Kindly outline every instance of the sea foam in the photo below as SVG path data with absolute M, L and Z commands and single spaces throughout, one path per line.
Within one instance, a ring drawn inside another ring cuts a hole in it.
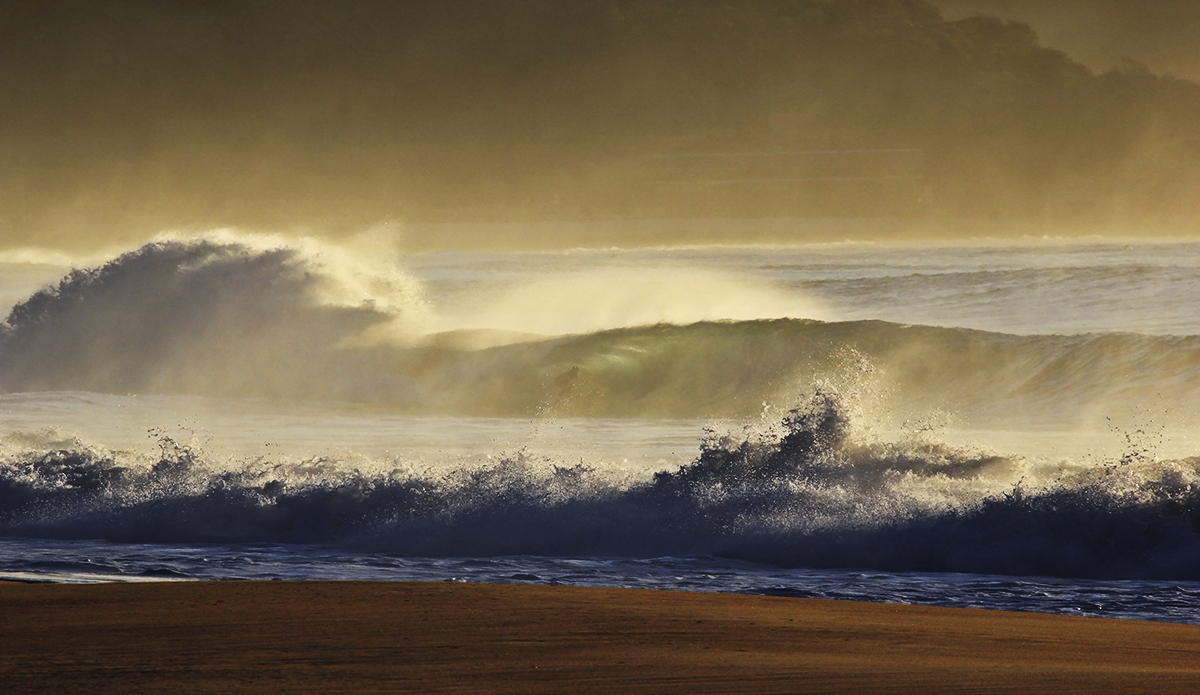
M 15 454 L 0 469 L 0 535 L 147 543 L 299 543 L 408 556 L 441 557 L 543 556 L 618 557 L 713 556 L 790 567 L 856 567 L 895 571 L 992 573 L 1076 577 L 1200 579 L 1200 460 L 1162 462 L 1130 458 L 1098 466 L 1039 467 L 1037 463 L 920 440 L 883 442 L 858 439 L 842 395 L 823 386 L 769 427 L 706 434 L 692 463 L 639 480 L 619 480 L 586 466 L 528 458 L 519 453 L 485 464 L 426 474 L 401 469 L 371 472 L 324 458 L 290 463 L 261 458 L 231 466 L 213 466 L 199 450 L 164 437 L 152 466 L 122 465 L 102 450 L 77 447 Z

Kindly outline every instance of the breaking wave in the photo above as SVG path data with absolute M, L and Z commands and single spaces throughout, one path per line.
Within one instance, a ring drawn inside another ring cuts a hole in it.
M 369 473 L 327 460 L 286 463 L 257 460 L 223 468 L 209 465 L 200 451 L 162 438 L 159 459 L 150 466 L 118 465 L 111 453 L 79 446 L 14 454 L 0 468 L 0 535 L 137 542 L 301 543 L 371 550 L 405 556 L 489 556 L 512 555 L 616 557 L 717 556 L 791 567 L 853 567 L 897 571 L 959 572 L 1077 577 L 1200 579 L 1200 459 L 1159 462 L 1135 453 L 1101 466 L 1039 466 L 1028 461 L 950 447 L 919 437 L 884 444 L 854 435 L 848 404 L 836 390 L 824 385 L 775 423 L 738 432 L 708 431 L 693 462 L 644 480 L 618 481 L 595 470 L 515 455 L 492 464 L 437 475 L 398 470 Z
M 1017 336 L 963 329 L 900 325 L 879 321 L 825 322 L 806 319 L 737 320 L 637 326 L 563 336 L 497 335 L 484 329 L 430 333 L 429 307 L 416 280 L 362 257 L 340 258 L 332 247 L 311 248 L 295 242 L 270 244 L 249 237 L 212 237 L 154 242 L 97 268 L 76 271 L 13 308 L 0 330 L 0 390 L 7 392 L 70 390 L 115 393 L 162 393 L 364 402 L 413 413 L 495 416 L 750 417 L 766 402 L 778 402 L 801 384 L 853 373 L 877 382 L 883 408 L 901 418 L 938 409 L 1000 427 L 1009 418 L 1069 423 L 1095 417 L 1096 403 L 1157 403 L 1182 409 L 1200 394 L 1200 338 L 1119 334 Z
M 385 373 L 364 381 L 365 372 L 339 360 L 345 341 L 414 317 L 420 305 L 416 284 L 399 275 L 357 267 L 353 273 L 339 268 L 334 248 L 311 251 L 295 245 L 258 245 L 246 238 L 217 237 L 152 243 L 94 269 L 74 270 L 54 286 L 46 288 L 13 308 L 0 333 L 0 390 L 11 391 L 77 390 L 116 393 L 187 393 L 280 396 L 351 397 L 388 388 Z

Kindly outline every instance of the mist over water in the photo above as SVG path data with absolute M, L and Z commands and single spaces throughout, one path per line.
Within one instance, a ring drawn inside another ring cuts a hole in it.
M 14 306 L 0 336 L 0 533 L 12 537 L 150 544 L 273 544 L 303 554 L 314 546 L 408 558 L 603 558 L 710 557 L 782 569 L 865 568 L 894 572 L 1003 574 L 1150 580 L 1200 578 L 1200 472 L 1191 438 L 1200 348 L 1192 302 L 1172 302 L 1156 313 L 1132 311 L 1158 293 L 1200 293 L 1200 249 L 1189 243 L 762 247 L 405 256 L 369 237 L 347 246 L 223 232 L 200 237 L 171 236 L 66 275 Z M 192 565 L 171 570 L 186 576 L 208 576 Z M 939 326 L 908 323 L 922 316 L 940 316 Z
M 510 581 L 742 591 L 1195 621 L 1200 600 L 1200 248 L 1191 238 L 1200 217 L 1200 86 L 1191 80 L 1187 3 L 862 0 L 719 3 L 654 0 L 169 3 L 48 0 L 0 7 L 0 90 L 6 95 L 0 169 L 0 513 L 0 578 L 61 581 L 322 577 Z
M 1194 414 L 1200 340 L 1185 329 L 1198 323 L 1187 297 L 1200 294 L 1196 250 L 1188 244 L 930 249 L 833 247 L 711 250 L 570 252 L 474 257 L 447 253 L 411 259 L 332 245 L 224 233 L 200 238 L 164 238 L 91 269 L 78 269 L 14 307 L 0 337 L 0 384 L 8 391 L 90 391 L 358 403 L 418 416 L 745 418 L 788 406 L 798 390 L 832 379 L 869 395 L 881 428 L 948 412 L 963 429 L 1105 429 L 1111 417 L 1124 424 L 1132 407 L 1159 412 L 1158 426 L 1177 428 Z M 1167 294 L 1177 299 L 1156 314 L 1136 309 Z
M 762 281 L 752 282 L 718 270 L 665 264 L 661 266 L 623 267 L 567 272 L 552 272 L 547 276 L 519 282 L 489 298 L 473 298 L 472 305 L 442 319 L 445 328 L 487 328 L 550 336 L 592 333 L 602 330 L 662 324 L 686 325 L 706 321 L 738 321 L 790 318 L 828 319 L 828 312 L 817 302 Z

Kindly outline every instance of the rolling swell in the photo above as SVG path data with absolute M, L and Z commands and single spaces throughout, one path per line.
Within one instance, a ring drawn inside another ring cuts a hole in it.
M 942 409 L 978 426 L 1001 427 L 1009 421 L 1094 425 L 1097 405 L 1151 403 L 1162 408 L 1188 408 L 1200 393 L 1200 338 L 1122 334 L 1019 336 L 963 329 L 900 325 L 879 321 L 826 322 L 786 319 L 636 326 L 569 336 L 522 336 L 518 342 L 496 340 L 486 331 L 431 334 L 422 331 L 420 290 L 401 280 L 365 289 L 352 280 L 365 273 L 334 268 L 319 251 L 284 244 L 266 247 L 236 240 L 204 239 L 155 242 L 94 269 L 78 270 L 14 308 L 0 330 L 0 391 L 9 392 L 74 390 L 115 393 L 166 393 L 365 402 L 412 413 L 523 417 L 535 415 L 630 417 L 750 417 L 804 385 L 825 380 L 872 391 L 881 412 L 903 419 Z
M 824 387 L 772 426 L 736 434 L 709 432 L 693 462 L 641 482 L 618 482 L 588 468 L 510 457 L 495 464 L 436 476 L 397 472 L 368 474 L 325 459 L 291 464 L 257 460 L 223 470 L 208 465 L 201 452 L 163 438 L 159 460 L 150 467 L 119 466 L 103 451 L 68 449 L 22 454 L 0 466 L 0 535 L 141 542 L 300 543 L 362 549 L 404 556 L 718 556 L 792 567 L 856 567 L 894 571 L 961 572 L 1079 577 L 1200 579 L 1200 459 L 1158 463 L 1135 457 L 1042 478 L 1027 462 L 920 441 L 884 443 L 857 442 L 841 395 Z

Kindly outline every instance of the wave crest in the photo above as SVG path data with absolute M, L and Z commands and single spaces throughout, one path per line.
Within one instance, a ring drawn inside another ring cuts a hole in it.
M 360 374 L 338 366 L 339 348 L 348 340 L 401 319 L 396 309 L 363 294 L 355 304 L 332 299 L 347 292 L 338 275 L 329 272 L 321 258 L 292 245 L 260 249 L 240 240 L 220 237 L 184 241 L 168 240 L 153 242 L 95 269 L 73 270 L 56 285 L 38 292 L 11 310 L 0 336 L 0 388 L 7 391 L 80 390 L 123 393 L 174 392 L 184 393 L 294 396 L 304 394 L 335 396 L 350 394 L 366 385 Z
M 1128 459 L 1103 467 L 1081 467 L 1040 480 L 1029 462 L 922 441 L 865 442 L 853 435 L 841 396 L 825 387 L 766 431 L 752 431 L 745 438 L 710 433 L 694 462 L 646 481 L 620 482 L 582 466 L 561 466 L 516 454 L 491 465 L 436 476 L 400 470 L 370 474 L 326 459 L 287 464 L 259 459 L 222 472 L 207 466 L 200 451 L 163 439 L 159 458 L 151 467 L 118 466 L 109 457 L 82 449 L 27 454 L 0 466 L 0 534 L 34 537 L 95 538 L 134 542 L 284 542 L 352 547 L 410 556 L 723 556 L 783 566 L 876 568 L 880 570 L 1200 580 L 1200 459 L 1164 462 Z
M 1200 395 L 1200 338 L 1122 334 L 1022 336 L 871 321 L 824 322 L 793 318 L 646 325 L 563 336 L 507 335 L 504 340 L 468 330 L 429 335 L 433 320 L 418 283 L 393 267 L 314 242 L 285 242 L 225 234 L 196 239 L 163 239 L 90 270 L 78 270 L 14 308 L 0 331 L 0 391 L 85 391 L 115 393 L 163 393 L 366 402 L 413 413 L 516 417 L 544 415 L 619 417 L 750 417 L 803 384 L 832 379 L 867 365 L 882 394 L 878 410 L 898 423 L 933 411 L 953 412 L 963 424 L 1002 428 L 1102 426 L 1103 418 L 1136 404 L 1154 404 L 1186 424 Z

